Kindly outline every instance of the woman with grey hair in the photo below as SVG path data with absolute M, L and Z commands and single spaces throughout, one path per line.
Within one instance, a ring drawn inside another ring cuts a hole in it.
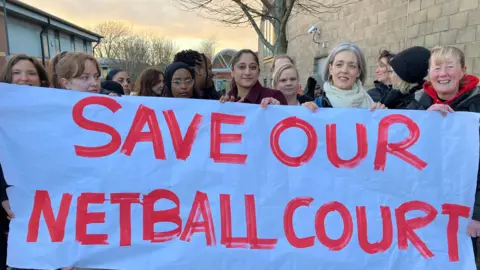
M 367 73 L 367 68 L 365 58 L 361 49 L 354 43 L 347 42 L 340 44 L 334 48 L 328 57 L 324 75 L 324 95 L 318 98 L 313 102 L 307 102 L 302 105 L 315 111 L 320 107 L 347 108 L 371 108 L 377 106 L 376 108 L 382 108 L 382 105 L 375 104 L 370 96 L 363 87 Z

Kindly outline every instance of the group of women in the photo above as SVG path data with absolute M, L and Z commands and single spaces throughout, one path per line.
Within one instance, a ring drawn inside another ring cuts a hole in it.
M 328 56 L 323 77 L 324 83 L 317 88 L 323 88 L 323 94 L 317 97 L 311 93 L 300 92 L 299 75 L 293 59 L 287 56 L 280 56 L 274 61 L 273 74 L 273 89 L 262 86 L 259 81 L 260 73 L 260 63 L 256 53 L 247 49 L 238 51 L 231 63 L 232 86 L 229 92 L 221 97 L 214 91 L 210 60 L 203 55 L 193 51 L 185 51 L 178 54 L 173 63 L 166 68 L 165 73 L 156 68 L 149 68 L 143 71 L 137 80 L 132 91 L 130 77 L 126 71 L 112 70 L 103 84 L 100 80 L 101 70 L 97 61 L 93 56 L 83 53 L 61 53 L 51 60 L 48 73 L 35 58 L 23 54 L 12 57 L 4 67 L 0 77 L 0 81 L 6 83 L 55 88 L 120 96 L 131 92 L 141 96 L 207 99 L 218 99 L 222 102 L 235 102 L 259 104 L 263 106 L 277 105 L 303 106 L 317 113 L 319 108 L 405 109 L 438 111 L 445 115 L 457 111 L 480 112 L 480 91 L 478 87 L 479 79 L 466 73 L 465 54 L 458 48 L 449 46 L 436 47 L 431 50 L 421 47 L 412 47 L 396 54 L 386 51 L 381 53 L 377 63 L 375 87 L 367 91 L 364 86 L 367 76 L 367 65 L 362 51 L 355 43 L 342 43 L 335 47 Z M 480 193 L 477 186 L 473 218 L 468 227 L 468 234 L 474 239 L 480 236 Z M 2 203 L 6 211 L 13 217 L 8 205 Z M 106 82 L 114 82 L 116 87 L 109 86 Z

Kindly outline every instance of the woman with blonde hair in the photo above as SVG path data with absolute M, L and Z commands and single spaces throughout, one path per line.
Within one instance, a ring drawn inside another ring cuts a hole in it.
M 390 78 L 392 85 L 392 90 L 388 91 L 385 95 L 379 102 L 390 109 L 407 109 L 415 98 L 416 93 L 421 90 L 425 81 L 424 80 L 428 73 L 430 55 L 430 51 L 423 47 L 416 46 L 407 49 L 401 52 L 390 60 L 391 69 Z
M 340 44 L 334 48 L 328 57 L 324 75 L 324 85 L 323 89 L 325 94 L 317 99 L 313 102 L 307 102 L 302 105 L 314 111 L 321 107 L 346 108 L 370 108 L 376 105 L 370 96 L 363 87 L 367 74 L 367 67 L 364 55 L 361 49 L 354 43 L 347 42 Z
M 95 58 L 88 54 L 80 52 L 70 53 L 66 55 L 60 60 L 56 66 L 56 70 L 59 83 L 62 89 L 86 92 L 95 93 L 99 93 L 101 86 L 100 76 L 101 72 L 99 64 Z
M 465 54 L 459 49 L 452 46 L 439 46 L 432 49 L 429 64 L 428 80 L 423 86 L 423 91 L 417 96 L 417 100 L 411 104 L 411 108 L 432 111 L 438 111 L 444 115 L 455 112 L 455 111 L 480 113 L 480 99 L 479 78 L 473 75 L 467 74 L 466 69 Z M 468 235 L 472 237 L 473 247 L 476 258 L 477 256 L 477 240 L 480 235 L 480 173 L 478 175 L 472 219 L 469 224 L 467 230 Z
M 298 95 L 297 90 L 299 86 L 299 74 L 297 68 L 291 64 L 287 64 L 280 67 L 276 72 L 274 78 L 274 89 L 278 90 L 283 93 L 287 101 L 288 105 L 294 105 L 294 106 L 303 104 L 305 102 L 311 101 L 313 100 L 304 95 Z

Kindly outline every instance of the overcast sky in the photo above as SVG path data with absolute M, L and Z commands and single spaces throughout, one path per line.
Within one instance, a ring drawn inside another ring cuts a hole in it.
M 121 21 L 132 24 L 135 31 L 142 32 L 153 31 L 159 35 L 176 41 L 180 49 L 192 48 L 196 49 L 200 40 L 216 35 L 218 41 L 217 52 L 222 49 L 229 48 L 237 49 L 248 48 L 258 51 L 257 39 L 253 28 L 230 28 L 203 18 L 192 12 L 183 11 L 170 0 L 21 0 L 24 2 L 54 15 L 83 27 L 89 28 L 99 23 L 112 20 Z

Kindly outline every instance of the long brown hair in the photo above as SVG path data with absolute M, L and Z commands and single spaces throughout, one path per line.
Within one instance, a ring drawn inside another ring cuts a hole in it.
M 12 83 L 12 72 L 13 66 L 17 64 L 18 62 L 23 60 L 30 61 L 34 66 L 39 76 L 40 82 L 41 87 L 49 87 L 50 83 L 47 72 L 41 63 L 35 58 L 31 56 L 24 54 L 17 54 L 11 58 L 3 68 L 0 74 L 0 81 L 6 83 Z
M 47 68 L 51 85 L 52 88 L 56 88 L 59 89 L 63 87 L 61 86 L 57 75 L 56 66 L 60 60 L 66 56 L 68 56 L 70 53 L 66 51 L 65 51 L 56 55 L 51 59 Z
M 139 96 L 162 96 L 157 94 L 153 91 L 153 86 L 159 83 L 160 82 L 159 78 L 161 74 L 163 77 L 165 81 L 165 76 L 163 72 L 162 73 L 159 69 L 151 67 L 153 68 L 148 68 L 143 71 L 140 76 L 137 80 L 135 86 L 135 90 L 134 90 L 138 95 Z
M 91 55 L 81 52 L 74 53 L 70 53 L 66 54 L 63 58 L 61 58 L 55 68 L 57 75 L 57 81 L 63 78 L 68 80 L 80 77 L 84 73 L 85 69 L 85 64 L 87 60 L 92 61 L 96 66 L 99 76 L 101 72 L 100 66 L 96 58 Z M 60 88 L 64 88 L 63 86 Z

